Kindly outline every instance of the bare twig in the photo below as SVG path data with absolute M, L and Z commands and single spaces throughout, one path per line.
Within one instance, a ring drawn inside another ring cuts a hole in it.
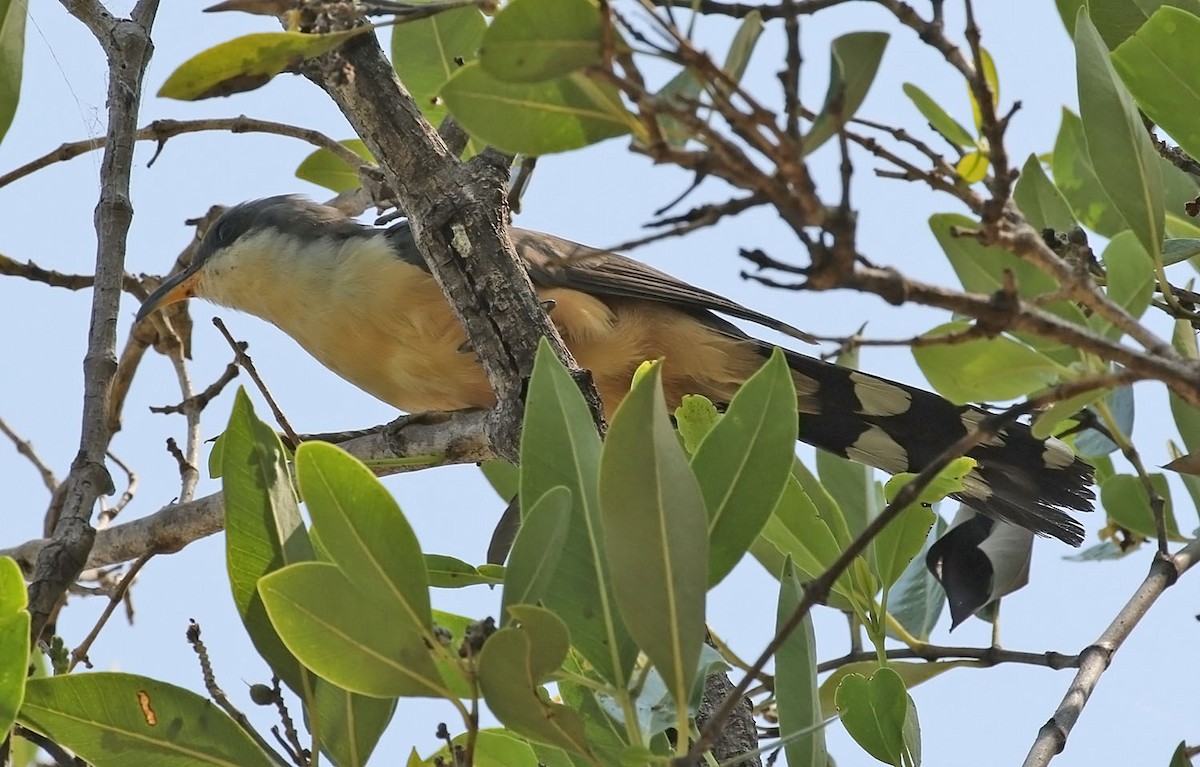
M 108 603 L 94 626 L 82 642 L 71 653 L 68 671 L 72 670 L 82 661 L 89 670 L 92 666 L 88 655 L 89 651 L 118 604 L 123 601 L 133 581 L 141 569 L 153 555 L 149 554 L 138 558 L 130 567 L 111 594 Z
M 1189 543 L 1172 556 L 1156 556 L 1145 579 L 1127 603 L 1095 642 L 1080 653 L 1080 668 L 1054 715 L 1041 728 L 1024 762 L 1024 767 L 1046 767 L 1055 755 L 1062 752 L 1072 729 L 1105 670 L 1109 667 L 1116 652 L 1163 592 L 1200 559 L 1200 538 Z
M 373 167 L 354 152 L 331 138 L 317 131 L 292 125 L 246 117 L 245 115 L 232 118 L 210 118 L 194 120 L 157 120 L 137 130 L 134 136 L 137 141 L 156 141 L 160 146 L 153 159 L 156 159 L 166 141 L 172 137 L 189 133 L 212 131 L 228 131 L 234 133 L 265 133 L 295 138 L 331 152 L 353 168 Z M 98 137 L 81 141 L 65 143 L 53 151 L 0 176 L 0 188 L 53 164 L 65 161 L 106 146 L 107 137 Z
M 40 475 L 44 485 L 52 494 L 58 487 L 59 483 L 54 473 L 37 454 L 33 448 L 32 443 L 20 437 L 4 420 L 0 417 L 0 429 L 12 442 L 18 453 L 26 458 Z
M 293 450 L 300 445 L 300 440 L 267 388 L 264 382 L 259 375 L 252 361 L 246 352 L 247 344 L 235 340 L 220 318 L 214 317 L 213 322 L 235 353 L 235 360 L 238 365 L 245 369 L 266 400 L 276 421 L 283 430 Z

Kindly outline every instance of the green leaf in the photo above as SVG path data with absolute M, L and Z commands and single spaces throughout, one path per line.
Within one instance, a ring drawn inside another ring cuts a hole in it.
M 876 564 L 875 571 L 885 588 L 890 588 L 899 578 L 921 549 L 934 522 L 936 514 L 926 505 L 911 505 L 888 524 L 873 541 L 871 549 Z
M 1108 0 L 1086 0 L 1088 13 L 1109 50 L 1115 49 L 1141 28 L 1158 8 L 1166 6 L 1175 6 L 1195 14 L 1200 14 L 1200 2 L 1194 0 Z
M 1200 108 L 1200 59 L 1192 43 L 1200 30 L 1200 17 L 1179 8 L 1164 6 L 1155 11 L 1145 24 L 1113 51 L 1112 59 L 1117 71 L 1142 110 L 1146 115 L 1174 138 L 1181 148 L 1193 156 L 1200 151 L 1200 130 L 1188 116 Z
M 503 583 L 503 579 L 485 574 L 475 567 L 466 562 L 447 555 L 425 554 L 424 558 L 428 579 L 429 586 L 433 588 L 460 588 L 468 586 L 485 584 L 496 585 Z
M 1164 240 L 1163 259 L 1164 266 L 1169 266 L 1195 257 L 1200 255 L 1200 239 L 1194 238 L 1177 238 Z
M 352 167 L 339 156 L 327 149 L 321 148 L 308 155 L 297 168 L 295 174 L 297 178 L 320 186 L 339 194 L 359 188 L 361 184 L 357 167 Z M 355 152 L 367 163 L 373 163 L 374 159 L 364 142 L 359 139 L 350 139 L 338 142 Z
M 1000 87 L 997 73 L 993 59 L 986 49 L 980 49 L 980 57 L 982 62 L 984 78 L 988 84 L 992 100 L 993 111 L 999 102 Z M 972 89 L 968 86 L 967 91 L 972 108 L 974 123 L 978 131 L 982 131 L 982 114 Z
M 851 673 L 842 678 L 836 693 L 836 706 L 843 725 L 856 742 L 875 758 L 898 767 L 914 763 L 903 732 L 908 712 L 908 698 L 904 683 L 900 676 L 889 666 L 878 670 L 869 677 Z
M 538 755 L 530 743 L 503 729 L 484 730 L 475 733 L 472 767 L 540 767 Z M 454 764 L 454 755 L 451 750 L 451 746 L 445 746 L 428 758 L 420 761 L 416 767 L 439 764 L 435 759 L 440 758 L 442 766 Z M 466 749 L 469 737 L 466 732 L 454 738 L 452 743 L 455 750 Z
M 601 441 L 590 413 L 579 389 L 545 342 L 540 344 L 529 385 L 521 447 L 521 499 L 539 499 L 557 485 L 569 488 L 572 500 L 570 527 L 557 572 L 543 598 L 544 604 L 557 613 L 568 626 L 574 646 L 604 679 L 624 686 L 638 652 L 615 606 L 609 582 L 597 494 Z
M 847 121 L 852 118 L 865 99 L 877 71 L 889 38 L 885 32 L 856 32 L 841 36 L 833 41 L 831 48 L 830 82 L 823 107 L 803 140 L 803 149 L 806 154 L 811 154 L 823 143 L 836 134 Z
M 824 731 L 821 727 L 824 721 L 818 696 L 816 640 L 810 612 L 780 647 L 775 658 L 775 683 L 780 732 L 789 764 L 825 766 L 828 758 Z M 794 612 L 803 595 L 803 588 L 789 559 L 781 573 L 776 628 L 777 633 Z M 805 735 L 797 735 L 806 730 L 813 730 Z
M 908 689 L 912 689 L 920 684 L 955 668 L 969 668 L 980 667 L 980 662 L 971 660 L 929 662 L 921 661 L 889 661 L 887 667 L 899 675 Z M 823 713 L 826 718 L 837 714 L 835 696 L 842 679 L 850 675 L 868 676 L 880 668 L 878 661 L 861 661 L 844 665 L 835 670 L 821 685 L 819 693 Z
M 0 733 L 8 733 L 23 702 L 29 665 L 30 616 L 27 610 L 27 592 L 23 575 L 15 560 L 8 557 L 0 557 Z
M 739 82 L 744 74 L 754 49 L 763 31 L 762 14 L 757 10 L 751 10 L 743 18 L 730 44 L 722 70 L 735 82 Z
M 360 590 L 338 566 L 323 562 L 307 562 L 289 566 L 263 577 L 258 586 L 271 620 L 290 651 L 315 673 L 345 689 L 376 697 L 417 696 L 450 697 L 435 667 L 428 648 L 435 645 L 431 628 L 414 625 L 415 619 L 395 604 Z
M 589 756 L 590 751 L 580 715 L 567 706 L 551 702 L 540 684 L 546 675 L 560 666 L 566 657 L 568 646 L 551 627 L 557 619 L 548 611 L 538 611 L 545 614 L 540 619 L 531 621 L 523 620 L 519 627 L 503 628 L 491 636 L 484 645 L 478 659 L 479 686 L 491 712 L 510 730 L 537 741 Z M 567 628 L 558 622 L 563 637 Z M 531 617 L 532 613 L 524 613 L 524 619 Z
M 19 99 L 21 85 L 27 3 L 19 0 L 0 0 L 0 141 L 4 137 L 14 118 Z
M 493 459 L 479 464 L 479 468 L 493 489 L 504 502 L 509 503 L 517 496 L 520 488 L 520 476 L 518 467 L 506 461 L 499 459 Z
M 381 604 L 390 605 L 399 614 L 397 631 L 429 632 L 431 628 L 430 603 L 424 558 L 414 533 L 392 496 L 367 467 L 339 447 L 319 442 L 305 442 L 297 451 L 295 459 L 298 483 L 313 522 L 331 559 L 354 586 Z
M 921 550 L 911 561 L 889 591 L 888 611 L 910 635 L 922 641 L 927 641 L 936 624 L 946 600 L 945 592 L 926 566 L 926 557 L 930 547 L 946 532 L 947 526 L 941 515 L 935 515 L 934 524 L 927 535 Z
M 119 673 L 81 673 L 29 681 L 19 720 L 25 726 L 72 750 L 92 764 L 128 767 L 196 767 L 203 764 L 224 767 L 275 767 L 273 763 L 240 727 L 211 702 L 187 690 L 149 678 Z
M 1018 295 L 1025 299 L 1031 299 L 1059 290 L 1057 281 L 1036 266 L 998 247 L 983 245 L 968 233 L 979 230 L 979 222 L 958 214 L 935 214 L 929 218 L 929 226 L 966 290 L 987 295 L 1003 289 L 1005 285 L 1006 273 L 1011 273 L 1015 280 Z M 1080 351 L 1057 340 L 1041 338 L 1031 334 L 1017 333 L 1016 337 L 1062 365 L 1069 365 L 1082 359 Z M 1066 321 L 1085 327 L 1088 321 L 1076 305 L 1068 301 L 1054 301 L 1042 307 Z
M 961 456 L 952 461 L 935 476 L 933 480 L 922 489 L 913 503 L 928 505 L 935 503 L 954 493 L 960 493 L 965 490 L 964 477 L 979 464 L 976 460 L 967 456 Z M 903 472 L 893 476 L 884 486 L 885 497 L 889 503 L 894 500 L 902 488 L 918 476 L 916 473 Z
M 984 152 L 978 151 L 973 151 L 964 155 L 956 164 L 956 173 L 965 181 L 970 184 L 982 181 L 986 176 L 990 163 L 988 155 Z
M 1172 754 L 1169 767 L 1191 767 L 1191 760 L 1188 754 L 1188 749 L 1186 741 L 1181 741 Z
M 437 96 L 441 88 L 460 66 L 460 62 L 474 61 L 488 25 L 478 7 L 468 6 L 443 11 L 421 19 L 393 26 L 391 43 L 392 61 L 395 71 L 427 120 L 436 127 L 448 111 Z
M 1157 535 L 1153 512 L 1146 491 L 1138 477 L 1131 475 L 1119 474 L 1108 478 L 1100 484 L 1100 498 L 1111 522 L 1151 539 L 1155 539 Z M 1159 496 L 1164 500 L 1164 515 L 1168 541 L 1181 542 L 1188 540 L 1180 532 L 1173 513 L 1170 490 L 1165 476 L 1159 473 L 1152 473 L 1149 478 Z
M 794 458 L 797 416 L 797 402 L 794 384 L 782 350 L 776 349 L 768 362 L 747 381 L 732 399 L 725 414 L 704 439 L 690 462 L 703 496 L 708 514 L 708 587 L 715 586 L 732 570 L 765 525 L 782 495 Z
M 382 734 L 390 722 L 396 707 L 396 700 L 369 697 L 350 692 L 324 680 L 317 679 L 312 703 L 308 709 L 309 716 L 315 718 L 321 747 L 338 767 L 362 767 L 366 765 Z
M 950 142 L 961 147 L 975 147 L 976 139 L 960 124 L 956 121 L 938 104 L 933 99 L 917 86 L 911 83 L 905 83 L 902 87 L 904 92 L 929 123 L 931 127 Z
M 976 339 L 958 343 L 926 345 L 913 348 L 913 355 L 926 377 L 939 393 L 956 403 L 1014 399 L 1056 382 L 1063 370 L 1059 364 L 1045 355 L 1005 335 L 987 339 Z M 963 322 L 954 322 L 942 325 L 926 333 L 924 337 L 932 338 L 966 330 L 970 324 Z
M 276 75 L 296 67 L 305 60 L 328 53 L 353 37 L 373 31 L 373 27 L 363 26 L 348 30 L 319 34 L 313 34 L 290 31 L 246 35 L 220 44 L 198 54 L 181 65 L 170 75 L 156 94 L 161 97 L 191 101 L 253 90 L 266 84 Z
M 1118 235 L 1109 242 L 1102 255 L 1107 278 L 1107 292 L 1109 299 L 1126 309 L 1135 319 L 1140 317 L 1149 305 L 1156 285 L 1154 265 L 1146 251 L 1132 232 L 1127 231 Z M 1102 318 L 1094 316 L 1088 321 L 1092 328 L 1114 339 L 1120 337 L 1122 333 Z
M 557 486 L 546 492 L 524 516 L 510 555 L 503 591 L 500 615 L 502 624 L 507 624 L 511 619 L 508 607 L 519 604 L 536 604 L 551 587 L 568 535 L 571 518 L 572 495 L 565 486 Z
M 481 66 L 492 76 L 501 81 L 513 83 L 531 83 L 552 80 L 601 62 L 602 25 L 598 6 L 588 0 L 512 0 L 496 16 L 483 38 L 479 58 Z
M 258 579 L 288 564 L 311 560 L 315 555 L 302 520 L 288 470 L 286 453 L 274 429 L 258 419 L 243 388 L 238 389 L 228 425 L 220 440 L 221 471 L 225 513 L 227 571 L 234 601 L 255 648 L 277 674 L 302 698 L 311 680 L 302 679 L 303 670 L 284 646 L 267 616 L 257 590 Z
M 688 394 L 682 396 L 680 405 L 676 409 L 674 415 L 677 428 L 685 449 L 689 454 L 694 455 L 702 442 L 720 419 L 721 415 L 711 400 L 701 395 Z
M 1111 237 L 1126 229 L 1125 222 L 1100 183 L 1089 157 L 1082 122 L 1078 116 L 1065 108 L 1062 113 L 1062 122 L 1057 136 L 1051 163 L 1056 185 L 1069 202 L 1075 215 L 1083 225 L 1101 235 Z
M 630 132 L 635 126 L 615 87 L 591 79 L 579 72 L 554 80 L 536 83 L 506 83 L 491 76 L 475 61 L 459 69 L 442 88 L 441 95 L 450 111 L 471 135 L 506 152 L 540 155 L 571 150 Z
M 611 566 L 613 593 L 631 635 L 661 673 L 678 707 L 686 706 L 705 636 L 704 612 L 707 577 L 707 519 L 703 495 L 671 425 L 661 387 L 661 363 L 654 364 L 650 373 L 635 383 L 614 416 L 601 456 L 599 496 L 607 558 Z
M 1075 38 L 1080 109 L 1088 155 L 1098 180 L 1112 202 L 1148 253 L 1156 260 L 1160 257 L 1164 228 L 1163 182 L 1158 156 L 1132 99 L 1121 83 L 1109 59 L 1108 51 L 1086 12 L 1081 10 L 1075 29 Z
M 1046 174 L 1037 156 L 1032 153 L 1023 166 L 1014 191 L 1014 201 L 1033 227 L 1040 231 L 1048 228 L 1058 232 L 1066 232 L 1075 225 L 1075 218 L 1066 199 Z
M 777 507 L 750 551 L 769 572 L 778 577 L 787 559 L 791 559 L 795 568 L 807 579 L 813 579 L 822 573 L 837 559 L 843 548 L 831 530 L 826 518 L 819 513 L 817 507 L 793 477 L 788 482 Z M 854 583 L 854 572 L 844 574 L 835 582 L 829 604 L 837 609 L 850 610 L 855 603 L 863 607 L 874 591 Z M 871 594 L 862 593 L 869 590 Z

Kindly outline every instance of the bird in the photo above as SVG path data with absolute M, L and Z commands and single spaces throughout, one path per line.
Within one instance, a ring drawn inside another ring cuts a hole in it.
M 336 209 L 293 194 L 247 201 L 227 209 L 208 228 L 187 267 L 165 280 L 139 307 L 137 322 L 170 304 L 194 297 L 254 315 L 275 325 L 331 371 L 377 398 L 407 413 L 489 408 L 496 397 L 404 220 L 384 228 L 364 224 Z M 549 234 L 511 227 L 510 237 L 543 305 L 578 364 L 590 370 L 608 418 L 628 391 L 635 370 L 646 360 L 663 359 L 663 389 L 669 408 L 687 394 L 700 394 L 722 406 L 769 357 L 776 345 L 752 337 L 721 315 L 749 321 L 805 341 L 811 337 L 790 325 L 619 254 L 578 244 Z M 797 392 L 799 441 L 889 473 L 918 472 L 989 415 L 984 409 L 951 402 L 931 392 L 783 349 Z M 967 452 L 977 462 L 954 497 L 983 514 L 1078 547 L 1083 541 L 1083 525 L 1068 512 L 1092 510 L 1094 469 L 1059 439 L 1037 439 L 1026 424 L 1014 421 Z

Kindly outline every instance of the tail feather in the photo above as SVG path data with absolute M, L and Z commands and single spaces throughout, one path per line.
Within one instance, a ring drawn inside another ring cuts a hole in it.
M 790 352 L 786 356 L 797 384 L 800 411 L 799 440 L 817 447 L 891 473 L 920 471 L 989 414 L 975 407 L 956 405 L 936 394 Z M 953 497 L 983 513 L 1077 546 L 1083 542 L 1083 526 L 1064 510 L 1092 511 L 1094 468 L 1079 458 L 1060 439 L 1035 439 L 1027 425 L 1015 422 L 966 453 L 979 463 L 967 478 L 966 489 Z

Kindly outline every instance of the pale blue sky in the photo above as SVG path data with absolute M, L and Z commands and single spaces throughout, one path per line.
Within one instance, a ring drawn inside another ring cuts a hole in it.
M 1193 574 L 1165 596 L 1115 659 L 1056 765 L 1164 764 L 1178 740 L 1200 738 L 1181 692 L 1200 681 L 1195 658 L 1198 594 Z M 116 618 L 91 650 L 96 667 L 157 676 L 202 692 L 194 657 L 183 636 L 189 617 L 200 621 L 222 685 L 248 710 L 243 684 L 266 675 L 236 620 L 224 574 L 223 543 L 219 535 L 147 565 L 135 590 L 137 625 Z M 187 135 L 170 141 L 152 169 L 145 166 L 156 147 L 140 145 L 133 180 L 134 221 L 127 270 L 162 273 L 192 235 L 182 223 L 213 205 L 286 192 L 325 195 L 291 175 L 310 147 L 274 136 Z M 0 413 L 63 477 L 77 448 L 82 364 L 90 297 L 7 278 L 0 281 Z M 761 247 L 776 256 L 804 260 L 796 242 L 771 214 L 759 211 L 689 237 L 638 250 L 636 257 L 817 334 L 845 335 L 869 319 L 868 335 L 899 337 L 927 330 L 946 316 L 840 292 L 822 295 L 775 292 L 738 279 L 737 247 Z M 1070 681 L 1070 672 L 1008 666 L 995 670 L 954 672 L 916 689 L 927 765 L 1018 763 Z M 630 154 L 620 140 L 541 162 L 518 223 L 601 247 L 631 238 L 655 210 L 683 190 L 689 177 Z M 102 56 L 90 34 L 53 1 L 34 0 L 28 28 L 22 103 L 0 150 L 0 173 L 71 141 L 104 134 L 105 77 Z M 1118 563 L 1082 565 L 1060 560 L 1069 550 L 1053 540 L 1036 544 L 1032 585 L 1005 602 L 1002 642 L 1011 649 L 1075 653 L 1096 637 L 1140 582 L 1151 560 L 1148 548 Z M 1009 146 L 1014 162 L 1051 149 L 1061 107 L 1075 102 L 1072 50 L 1051 2 L 979 3 L 979 19 L 1000 74 L 1004 106 L 1018 98 L 1025 105 L 1013 122 Z M 94 258 L 93 209 L 96 201 L 100 155 L 94 152 L 0 189 L 0 253 L 65 273 L 89 272 Z M 867 28 L 894 32 L 881 73 L 860 115 L 919 129 L 922 123 L 899 86 L 914 81 L 965 123 L 971 122 L 964 87 L 949 68 L 872 4 L 857 2 L 804 23 L 806 94 L 817 103 L 825 90 L 827 40 L 845 31 Z M 250 342 L 250 353 L 297 430 L 309 432 L 366 426 L 391 419 L 395 412 L 327 372 L 279 332 L 250 316 L 225 314 L 231 332 Z M 860 152 L 854 156 L 861 250 L 874 261 L 953 285 L 953 277 L 925 224 L 929 214 L 960 208 L 915 186 L 873 177 L 874 162 Z M 479 562 L 501 505 L 471 467 L 457 467 L 388 479 L 426 550 Z M 168 361 L 151 353 L 140 369 L 112 449 L 138 472 L 140 487 L 124 518 L 152 513 L 178 494 L 175 463 L 162 447 L 167 437 L 183 438 L 183 419 L 149 414 L 148 406 L 175 403 L 180 397 Z M 142 119 L 246 115 L 303 124 L 343 139 L 351 133 L 331 103 L 305 79 L 285 76 L 256 92 L 191 105 L 147 96 Z M 200 15 L 204 3 L 165 2 L 156 25 L 157 52 L 146 80 L 151 95 L 177 64 L 204 48 L 244 32 L 273 30 L 270 20 L 233 14 Z M 754 657 L 769 637 L 776 595 L 775 581 L 749 559 L 711 597 L 709 622 L 745 656 Z M 48 497 L 33 469 L 6 444 L 0 444 L 0 481 L 6 490 L 2 547 L 37 536 Z M 449 705 L 403 702 L 375 763 L 396 764 L 413 744 L 427 755 L 439 720 L 456 725 Z M 1138 435 L 1147 465 L 1166 463 L 1165 436 L 1174 434 L 1159 386 L 1140 386 Z M 193 378 L 199 389 L 218 376 L 231 355 L 209 320 L 215 308 L 196 303 Z M 766 100 L 775 98 L 781 31 L 773 24 L 763 37 L 745 81 Z M 499 593 L 475 590 L 435 593 L 435 607 L 480 617 L 497 612 Z M 912 383 L 922 380 L 907 350 L 865 350 L 862 367 Z M 58 625 L 71 647 L 80 641 L 104 605 L 100 601 L 75 599 Z M 843 621 L 826 609 L 817 619 L 821 658 L 845 651 Z M 934 641 L 984 646 L 991 626 L 972 620 L 948 637 L 944 622 Z M 874 763 L 834 725 L 829 741 L 840 766 Z M 836 157 L 830 144 L 812 160 L 825 195 L 836 200 Z M 205 437 L 219 434 L 231 402 L 231 388 L 207 410 Z M 728 25 L 706 22 L 703 29 L 720 56 Z M 125 296 L 119 337 L 123 343 L 137 305 Z M 1195 513 L 1186 504 L 1179 512 L 1181 529 L 1195 528 Z M 721 199 L 721 185 L 709 182 L 698 199 Z M 951 2 L 949 30 L 961 29 L 961 15 Z M 1104 517 L 1085 519 L 1091 542 Z M 204 479 L 199 494 L 215 492 L 217 483 Z

